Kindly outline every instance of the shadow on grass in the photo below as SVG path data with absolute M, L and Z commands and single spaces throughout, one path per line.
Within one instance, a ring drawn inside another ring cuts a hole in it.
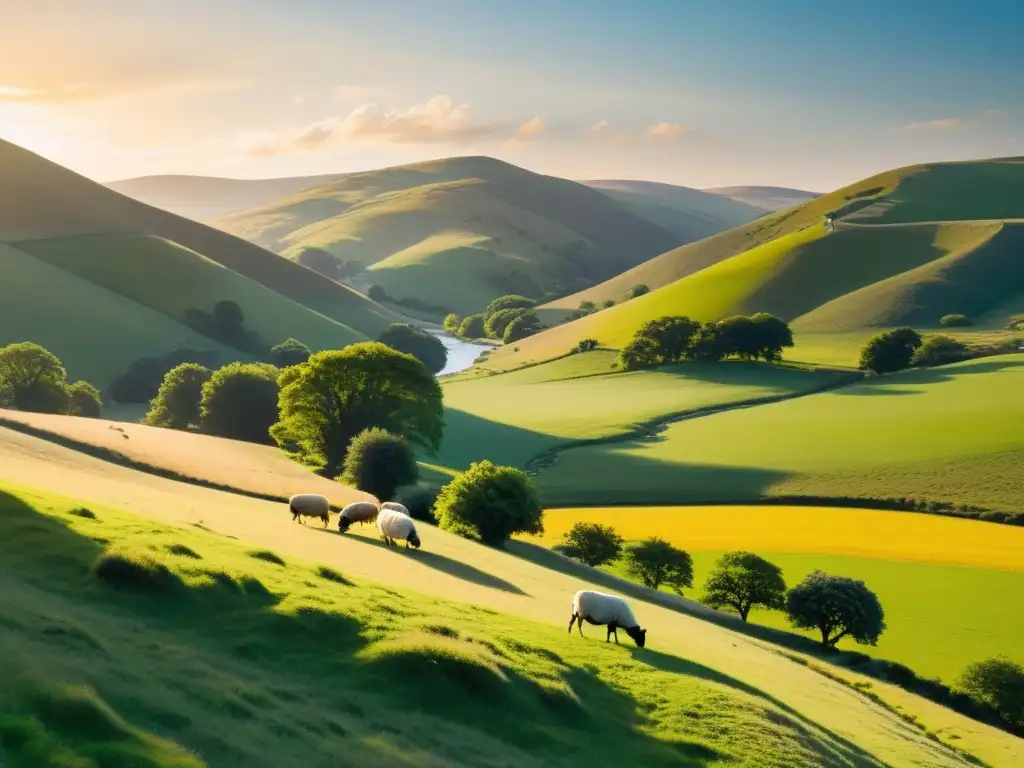
M 461 738 L 507 763 L 556 761 L 595 762 L 611 754 L 628 755 L 630 763 L 654 768 L 693 767 L 750 756 L 753 745 L 707 739 L 699 726 L 666 740 L 652 736 L 663 724 L 653 712 L 658 708 L 644 688 L 639 699 L 600 678 L 599 670 L 567 665 L 541 647 L 526 668 L 545 667 L 536 677 L 509 660 L 481 652 L 482 643 L 410 635 L 396 614 L 374 609 L 390 593 L 368 584 L 328 610 L 302 605 L 288 609 L 252 575 L 204 571 L 216 577 L 203 586 L 186 583 L 176 571 L 157 596 L 102 583 L 88 573 L 105 548 L 57 518 L 41 514 L 15 496 L 0 492 L 0 556 L 9 567 L 4 574 L 5 649 L 9 639 L 33 661 L 25 676 L 29 693 L 6 698 L 4 727 L 14 718 L 40 723 L 46 738 L 87 756 L 93 748 L 112 756 L 123 740 L 121 730 L 87 730 L 100 713 L 131 712 L 132 726 L 172 739 L 194 751 L 198 759 L 174 764 L 201 767 L 200 754 L 212 764 L 277 765 L 298 763 L 321 764 L 324 754 L 346 754 L 357 764 L 393 763 L 397 750 L 406 750 L 411 762 L 423 762 L 426 755 L 443 762 Z M 57 714 L 40 708 L 32 690 L 56 686 L 73 692 L 85 681 L 103 694 Z M 87 633 L 99 632 L 95 647 L 69 649 L 47 640 L 46 625 L 69 615 Z M 829 741 L 813 737 L 810 747 L 828 765 L 837 765 Z M 25 745 L 4 741 L 18 765 Z M 13 656 L 0 652 L 0 676 L 10 669 Z M 691 667 L 674 673 L 709 678 L 710 672 Z M 856 765 L 881 765 L 862 751 Z M 370 637 L 383 638 L 384 651 L 368 646 Z M 395 711 L 402 711 L 401 731 L 395 730 Z M 192 561 L 183 575 L 200 572 Z M 402 734 L 397 744 L 381 734 Z
M 1019 356 L 1000 355 L 970 364 L 956 364 L 935 367 L 910 369 L 890 374 L 865 378 L 856 386 L 837 389 L 836 394 L 859 396 L 884 395 L 902 395 L 919 394 L 924 390 L 902 389 L 894 389 L 894 384 L 902 387 L 950 382 L 962 377 L 1014 369 L 1024 367 L 1024 360 Z
M 313 529 L 329 535 L 344 536 L 349 540 L 395 553 L 395 556 L 407 556 L 422 564 L 457 578 L 489 588 L 497 589 L 518 595 L 528 595 L 516 585 L 462 562 L 421 548 L 419 550 L 408 548 L 400 541 L 396 547 L 388 547 L 382 540 L 361 536 L 346 535 L 330 529 Z

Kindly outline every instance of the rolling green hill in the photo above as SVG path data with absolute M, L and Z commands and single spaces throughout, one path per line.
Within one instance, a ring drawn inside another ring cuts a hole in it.
M 74 375 L 84 375 L 101 386 L 139 356 L 165 353 L 179 339 L 211 347 L 181 322 L 188 308 L 210 311 L 218 300 L 234 300 L 242 307 L 248 325 L 272 345 L 292 335 L 315 348 L 336 348 L 375 335 L 398 316 L 354 291 L 243 240 L 130 199 L 8 143 L 0 141 L 0 242 L 5 248 L 0 266 L 8 276 L 2 291 L 19 293 L 0 307 L 0 342 L 27 340 L 42 342 L 66 359 Z M 82 338 L 103 339 L 106 346 L 120 348 L 96 356 L 77 345 Z M 55 304 L 51 291 L 57 291 L 67 299 Z
M 764 216 L 765 210 L 727 197 L 677 185 L 631 180 L 589 180 L 581 182 L 589 186 L 598 189 L 643 217 L 653 221 L 677 236 L 681 243 L 692 242 Z
M 107 182 L 105 186 L 133 199 L 196 221 L 204 221 L 244 209 L 264 204 L 309 188 L 319 186 L 338 178 L 340 173 L 316 176 L 256 179 L 240 179 L 182 175 L 157 175 Z
M 369 269 L 359 279 L 360 284 L 380 284 L 394 299 L 416 298 L 463 313 L 479 311 L 490 299 L 507 292 L 521 292 L 539 298 L 545 293 L 573 290 L 602 281 L 680 243 L 681 238 L 595 189 L 567 180 L 536 174 L 487 157 L 459 157 L 344 176 L 333 182 L 266 205 L 218 218 L 215 226 L 293 259 L 310 246 L 327 251 L 341 260 L 358 262 Z
M 1024 161 L 1008 159 L 908 167 L 875 176 L 788 210 L 670 251 L 591 289 L 544 305 L 549 318 L 572 309 L 582 300 L 620 299 L 628 287 L 642 282 L 652 289 L 652 293 L 519 342 L 520 353 L 497 352 L 493 362 L 513 366 L 512 353 L 523 363 L 563 353 L 581 338 L 592 337 L 609 346 L 621 346 L 644 321 L 666 314 L 685 314 L 707 321 L 742 312 L 771 311 L 792 323 L 797 331 L 833 332 L 908 324 L 934 328 L 943 314 L 960 312 L 1001 325 L 1012 312 L 1024 307 L 1024 262 L 1018 257 L 1024 240 Z M 834 232 L 826 226 L 824 216 L 836 213 Z

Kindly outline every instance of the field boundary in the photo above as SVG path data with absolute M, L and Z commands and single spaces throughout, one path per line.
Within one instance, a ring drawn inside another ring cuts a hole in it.
M 203 479 L 172 470 L 139 461 L 117 451 L 75 439 L 14 420 L 0 417 L 0 427 L 5 428 L 61 446 L 119 466 L 135 470 L 166 479 L 215 490 L 227 492 L 260 500 L 287 503 L 289 497 L 263 493 Z M 341 511 L 339 506 L 331 504 L 331 511 Z

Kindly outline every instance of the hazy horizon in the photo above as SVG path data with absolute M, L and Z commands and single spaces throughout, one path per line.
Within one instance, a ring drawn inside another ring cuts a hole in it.
M 308 0 L 285 7 L 270 0 L 183 1 L 171 9 L 119 0 L 39 0 L 28 7 L 7 9 L 0 33 L 0 136 L 103 183 L 149 175 L 192 175 L 255 179 L 347 173 L 459 155 L 489 155 L 538 172 L 575 179 L 636 179 L 702 188 L 757 185 L 826 191 L 890 168 L 924 162 L 1024 155 L 1024 98 L 1019 87 L 1024 55 L 1016 37 L 1024 11 L 1007 0 L 986 0 L 963 7 L 910 0 L 864 16 L 837 4 L 790 0 L 766 6 L 750 0 L 730 4 L 567 0 L 553 7 L 535 0 L 483 4 L 457 0 L 423 3 L 383 0 L 367 7 Z

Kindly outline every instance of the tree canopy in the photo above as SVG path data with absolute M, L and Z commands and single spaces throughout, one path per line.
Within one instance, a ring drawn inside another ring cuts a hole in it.
M 919 334 L 910 328 L 903 327 L 875 334 L 861 350 L 859 368 L 878 374 L 890 373 L 907 368 L 910 364 L 915 351 L 923 344 Z
M 627 570 L 630 575 L 641 580 L 644 585 L 652 589 L 657 589 L 664 584 L 669 586 L 680 595 L 684 588 L 693 587 L 693 565 L 691 556 L 686 552 L 673 546 L 668 542 L 658 537 L 652 537 L 627 550 L 626 555 Z
M 379 341 L 398 351 L 412 355 L 421 361 L 430 373 L 436 374 L 443 370 L 447 362 L 447 349 L 439 338 L 417 326 L 404 323 L 393 323 L 379 336 Z
M 272 363 L 279 368 L 284 368 L 305 362 L 311 354 L 310 348 L 302 342 L 290 337 L 279 344 L 272 347 L 270 351 Z
M 488 337 L 500 340 L 504 338 L 505 331 L 512 322 L 523 315 L 530 314 L 531 310 L 524 308 L 515 308 L 513 309 L 505 309 L 499 310 L 488 316 L 485 322 L 485 332 Z
M 562 553 L 593 567 L 618 559 L 622 552 L 623 540 L 612 527 L 594 523 L 578 522 L 563 536 Z
M 316 353 L 304 364 L 287 369 L 281 373 L 280 418 L 271 431 L 274 438 L 285 450 L 298 454 L 306 463 L 321 467 L 330 478 L 339 475 L 352 439 L 366 428 L 378 427 L 435 452 L 440 446 L 443 430 L 442 392 L 437 382 L 419 359 L 378 342 L 364 342 L 341 349 Z
M 1024 728 L 1024 666 L 1004 657 L 996 657 L 972 664 L 966 670 L 959 681 L 958 688 L 975 699 L 993 708 L 1008 722 L 1017 728 Z
M 150 410 L 143 419 L 143 423 L 152 426 L 179 429 L 185 429 L 200 423 L 200 405 L 203 387 L 212 375 L 212 370 L 195 363 L 182 363 L 169 371 L 165 376 L 156 397 L 152 401 Z
M 278 386 L 277 381 L 278 369 L 273 365 L 262 363 L 244 363 L 234 362 L 219 369 L 203 384 L 200 405 L 200 420 L 204 431 L 218 436 L 258 443 L 271 443 L 269 429 L 277 419 Z
M 92 418 L 99 418 L 102 413 L 102 399 L 99 389 L 86 381 L 78 380 L 67 386 L 67 390 L 70 400 L 68 412 L 71 415 Z
M 462 321 L 459 327 L 458 336 L 468 339 L 480 339 L 486 336 L 485 324 L 486 316 L 483 314 L 476 314 L 465 317 Z
M 532 299 L 518 294 L 509 294 L 497 298 L 490 302 L 487 306 L 484 313 L 487 317 L 499 311 L 507 309 L 531 309 L 536 306 L 536 302 Z
M 66 371 L 60 359 L 41 346 L 31 342 L 19 342 L 0 348 L 0 379 L 14 408 L 25 411 L 45 413 L 67 413 L 71 403 L 71 396 L 68 390 Z
M 785 609 L 785 582 L 780 568 L 753 553 L 742 551 L 733 551 L 725 554 L 718 560 L 705 585 L 705 595 L 702 601 L 714 608 L 731 607 L 738 612 L 742 620 L 746 621 L 752 607 L 758 605 L 773 609 Z
M 786 607 L 790 622 L 797 628 L 820 631 L 823 646 L 833 648 L 842 637 L 849 636 L 858 643 L 874 645 L 886 627 L 883 609 L 876 595 L 862 581 L 849 578 L 830 575 L 816 569 L 787 594 Z
M 629 288 L 625 293 L 626 300 L 630 300 L 646 294 L 650 292 L 650 288 L 646 285 L 642 284 L 637 284 Z
M 506 328 L 503 337 L 503 342 L 507 344 L 516 342 L 522 339 L 535 334 L 542 330 L 542 326 L 534 313 L 529 312 L 512 320 Z
M 418 478 L 418 467 L 413 454 L 404 438 L 373 426 L 356 435 L 351 442 L 344 461 L 341 482 L 371 494 L 381 501 L 393 500 L 397 488 L 415 483 Z
M 911 365 L 919 367 L 927 367 L 943 365 L 968 360 L 972 355 L 971 349 L 967 344 L 951 337 L 942 335 L 935 335 L 924 340 L 920 347 L 916 349 L 911 359 Z
M 542 507 L 527 475 L 515 467 L 497 466 L 487 460 L 474 463 L 465 471 L 443 487 L 435 503 L 434 513 L 441 528 L 492 545 L 503 544 L 513 533 L 543 533 Z
M 454 313 L 450 313 L 444 318 L 443 327 L 445 332 L 453 335 L 457 335 L 462 321 L 462 317 Z

